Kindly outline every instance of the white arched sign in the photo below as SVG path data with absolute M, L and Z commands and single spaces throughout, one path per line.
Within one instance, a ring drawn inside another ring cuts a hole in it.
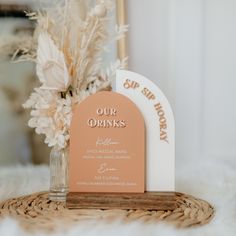
M 173 112 L 167 99 L 161 90 L 151 81 L 143 76 L 136 73 L 124 70 L 117 70 L 116 79 L 116 92 L 117 92 L 126 96 L 133 101 L 140 110 L 144 118 L 146 126 L 146 191 L 175 191 L 175 129 Z

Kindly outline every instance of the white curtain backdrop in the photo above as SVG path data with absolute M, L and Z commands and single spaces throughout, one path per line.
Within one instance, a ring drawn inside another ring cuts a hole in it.
M 157 84 L 165 93 L 173 107 L 176 121 L 176 143 L 177 165 L 182 160 L 197 160 L 213 158 L 236 158 L 236 152 L 236 67 L 236 0 L 230 0 L 128 0 L 128 22 L 130 26 L 129 41 L 129 69 L 145 75 Z

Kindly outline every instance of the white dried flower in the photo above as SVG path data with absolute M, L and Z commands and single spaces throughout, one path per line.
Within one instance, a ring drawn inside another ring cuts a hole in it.
M 68 88 L 70 84 L 70 77 L 68 71 L 63 53 L 59 50 L 53 41 L 50 37 L 46 32 L 44 32 L 39 35 L 38 42 L 37 59 L 36 72 L 39 79 L 42 84 L 42 88 L 45 89 L 60 91 L 66 91 Z
M 54 7 L 45 9 L 34 14 L 28 14 L 31 19 L 37 20 L 37 24 L 35 36 L 38 37 L 38 44 L 35 43 L 33 53 L 29 54 L 30 50 L 23 50 L 25 53 L 21 59 L 28 59 L 36 61 L 36 72 L 42 86 L 36 89 L 31 95 L 29 99 L 23 106 L 30 109 L 32 118 L 29 121 L 29 126 L 34 128 L 38 134 L 43 134 L 46 136 L 45 141 L 50 147 L 56 146 L 60 149 L 67 147 L 69 143 L 70 125 L 74 106 L 90 95 L 102 90 L 110 90 L 112 77 L 114 78 L 116 69 L 125 67 L 126 59 L 112 63 L 106 67 L 103 63 L 103 57 L 104 49 L 110 42 L 122 38 L 124 34 L 127 30 L 127 26 L 121 26 L 117 27 L 114 33 L 108 32 L 110 19 L 109 15 L 114 9 L 114 0 L 97 0 L 95 6 L 89 9 L 89 1 L 77 1 L 69 0 L 62 4 L 56 3 Z M 87 4 L 88 10 L 82 16 L 77 14 L 82 2 Z M 23 47 L 20 47 L 21 52 Z M 37 55 L 34 54 L 37 50 Z
M 73 103 L 72 98 L 68 95 L 62 99 L 57 92 L 50 90 L 45 90 L 37 88 L 31 95 L 27 102 L 23 105 L 25 109 L 26 108 L 32 108 L 31 115 L 33 117 L 29 120 L 28 125 L 33 128 L 35 128 L 36 134 L 43 134 L 46 136 L 45 143 L 47 143 L 49 147 L 56 146 L 61 149 L 66 147 L 68 143 L 69 137 L 69 131 L 72 115 L 72 109 Z

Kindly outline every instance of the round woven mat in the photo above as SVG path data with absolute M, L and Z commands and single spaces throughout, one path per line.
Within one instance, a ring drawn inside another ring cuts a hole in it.
M 63 228 L 77 224 L 86 220 L 107 220 L 110 222 L 118 219 L 127 222 L 138 220 L 148 223 L 153 223 L 163 221 L 182 228 L 198 225 L 206 224 L 214 216 L 214 209 L 210 204 L 203 200 L 185 194 L 177 193 L 177 208 L 173 211 L 154 211 L 132 210 L 90 210 L 86 209 L 68 210 L 63 202 L 53 202 L 48 199 L 48 192 L 42 192 L 22 197 L 10 199 L 0 204 L 0 219 L 9 216 L 16 219 L 24 229 L 32 231 L 39 230 L 43 230 L 50 231 L 58 228 L 58 226 L 63 227 Z

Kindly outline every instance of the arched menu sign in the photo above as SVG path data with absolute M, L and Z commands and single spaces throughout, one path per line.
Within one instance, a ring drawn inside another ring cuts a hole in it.
M 133 72 L 118 69 L 116 77 L 116 92 L 125 95 L 135 103 L 142 113 L 144 117 L 146 125 L 146 191 L 175 191 L 175 129 L 173 112 L 167 99 L 161 90 L 151 81 L 143 76 Z
M 128 98 L 120 94 L 113 92 L 100 92 L 89 97 L 76 107 L 73 114 L 70 137 L 69 174 L 69 192 L 144 192 L 145 176 L 145 129 L 143 116 L 135 104 Z

